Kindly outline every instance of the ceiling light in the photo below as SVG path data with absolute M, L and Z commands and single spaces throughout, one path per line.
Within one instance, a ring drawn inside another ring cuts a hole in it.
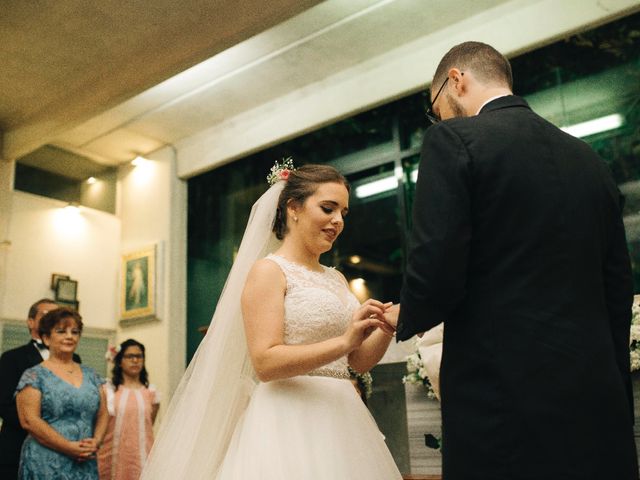
M 575 137 L 580 138 L 618 128 L 624 123 L 624 119 L 622 115 L 616 113 L 584 122 L 561 128 L 564 131 Z
M 363 278 L 356 278 L 349 281 L 349 286 L 352 292 L 360 302 L 364 302 L 368 298 L 371 296 L 369 291 Z
M 86 180 L 87 184 L 91 184 L 89 185 L 95 184 L 97 180 L 96 179 L 95 177 L 91 176 Z
M 143 164 L 149 160 L 141 156 L 136 156 L 131 162 L 132 165 L 135 166 L 139 166 Z
M 397 188 L 398 182 L 395 175 L 391 175 L 374 181 L 363 184 L 355 188 L 355 194 L 357 198 L 364 198 L 392 190 Z
M 355 264 L 357 264 L 361 262 L 361 257 L 357 255 L 354 255 L 350 257 L 349 258 L 350 263 Z
M 79 238 L 74 235 L 86 233 L 87 224 L 77 203 L 72 202 L 54 212 L 54 228 L 58 235 L 65 235 L 63 236 L 72 235 L 76 240 Z

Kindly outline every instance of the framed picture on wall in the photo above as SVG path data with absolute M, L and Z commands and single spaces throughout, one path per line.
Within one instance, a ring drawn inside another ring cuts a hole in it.
M 155 280 L 156 246 L 154 245 L 143 249 L 123 255 L 121 267 L 121 286 L 120 290 L 121 306 L 121 321 L 128 323 L 132 320 L 141 320 L 154 319 L 156 314 L 155 301 Z
M 55 292 L 57 288 L 57 284 L 59 279 L 70 279 L 70 276 L 65 274 L 56 273 L 52 273 L 51 278 L 51 284 L 50 288 Z
M 65 301 L 57 300 L 56 303 L 59 307 L 67 307 L 79 312 L 79 301 Z
M 77 288 L 78 282 L 75 280 L 60 278 L 56 282 L 55 296 L 55 300 L 61 302 L 75 302 L 77 297 Z

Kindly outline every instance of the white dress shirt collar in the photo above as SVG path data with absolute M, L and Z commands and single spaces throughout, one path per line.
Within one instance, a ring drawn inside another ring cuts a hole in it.
M 499 98 L 511 95 L 512 94 L 501 94 L 492 97 L 486 100 L 480 107 L 477 111 L 475 115 L 478 115 L 483 108 L 489 103 Z
M 48 359 L 50 353 L 48 349 L 43 343 L 41 340 L 35 339 L 32 338 L 31 342 L 36 349 L 44 360 Z

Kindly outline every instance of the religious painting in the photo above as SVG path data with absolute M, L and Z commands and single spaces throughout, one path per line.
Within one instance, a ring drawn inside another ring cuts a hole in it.
M 141 250 L 123 255 L 121 270 L 121 320 L 144 319 L 155 319 L 155 267 L 156 247 L 152 246 Z

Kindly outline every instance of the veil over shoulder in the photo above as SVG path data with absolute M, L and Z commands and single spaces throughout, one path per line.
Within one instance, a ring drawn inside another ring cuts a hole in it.
M 272 232 L 278 199 L 286 183 L 280 180 L 268 189 L 254 205 L 237 255 L 217 306 L 207 333 L 196 352 L 173 396 L 142 474 L 141 480 L 178 479 L 213 479 L 223 459 L 238 421 L 246 407 L 256 382 L 247 349 L 241 312 L 240 298 L 248 274 L 255 261 L 276 250 L 280 243 Z

